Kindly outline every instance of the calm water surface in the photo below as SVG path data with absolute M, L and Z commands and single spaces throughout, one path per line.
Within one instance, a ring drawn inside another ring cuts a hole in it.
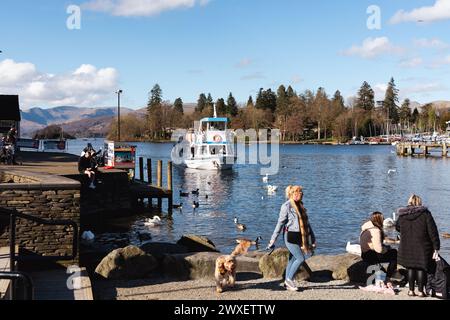
M 335 254 L 344 252 L 347 241 L 357 242 L 361 224 L 372 211 L 381 211 L 389 218 L 398 207 L 405 205 L 411 193 L 420 195 L 433 214 L 440 232 L 450 232 L 450 159 L 397 157 L 392 146 L 350 146 L 282 145 L 280 149 L 280 168 L 278 174 L 269 177 L 269 184 L 278 186 L 279 190 L 273 195 L 268 195 L 263 183 L 259 165 L 236 165 L 231 172 L 212 172 L 191 170 L 174 167 L 174 204 L 183 203 L 183 211 L 174 209 L 173 220 L 163 219 L 163 226 L 151 229 L 152 241 L 176 242 L 183 234 L 192 233 L 209 237 L 222 252 L 232 251 L 237 237 L 255 238 L 262 235 L 264 246 L 268 242 L 276 224 L 280 207 L 284 201 L 284 188 L 290 184 L 301 184 L 304 188 L 304 203 L 317 239 L 317 254 Z M 138 146 L 137 156 L 164 160 L 164 173 L 166 163 L 170 158 L 172 144 L 132 143 Z M 78 140 L 69 142 L 69 152 L 78 154 L 88 141 Z M 450 240 L 441 239 L 441 253 L 450 261 Z M 192 195 L 188 198 L 179 198 L 179 190 L 189 192 L 198 188 L 200 194 L 198 198 Z M 236 229 L 232 219 L 236 216 L 248 228 L 244 233 Z M 103 147 L 103 139 L 89 140 L 96 149 Z M 200 207 L 195 211 L 192 207 L 192 201 L 199 199 Z M 284 246 L 280 236 L 276 246 Z M 388 174 L 388 169 L 395 169 L 395 173 Z M 129 228 L 136 227 L 132 220 Z

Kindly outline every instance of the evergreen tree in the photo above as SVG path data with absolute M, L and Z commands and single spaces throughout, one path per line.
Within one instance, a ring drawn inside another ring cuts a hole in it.
M 213 103 L 214 103 L 213 99 L 210 93 L 208 93 L 208 96 L 206 100 L 208 106 L 209 106 L 213 107 Z
M 174 103 L 174 111 L 178 112 L 179 113 L 184 114 L 183 103 L 182 99 L 181 98 L 177 98 Z
M 388 116 L 391 123 L 398 123 L 399 119 L 397 102 L 399 102 L 398 95 L 399 91 L 396 87 L 394 80 L 394 78 L 391 78 L 387 88 L 383 105 L 384 111 L 387 116 Z
M 417 124 L 417 122 L 419 119 L 419 112 L 417 108 L 416 107 L 413 111 L 412 115 L 411 116 L 411 122 L 415 124 Z
M 412 119 L 411 118 L 410 99 L 405 99 L 405 100 L 402 104 L 402 105 L 399 111 L 399 117 L 402 124 L 410 123 L 408 122 Z
M 365 81 L 364 81 L 358 93 L 358 98 L 357 98 L 355 106 L 362 109 L 366 111 L 371 111 L 374 109 L 375 105 L 374 96 L 374 92 L 370 85 Z
M 276 106 L 276 111 L 278 115 L 281 114 L 286 114 L 286 111 L 288 107 L 288 99 L 286 89 L 284 86 L 285 85 L 280 85 L 277 91 Z
M 208 104 L 208 100 L 205 94 L 203 93 L 201 93 L 197 102 L 197 107 L 196 105 L 195 111 L 201 113 L 206 108 Z
M 260 109 L 269 110 L 273 113 L 275 112 L 277 103 L 277 97 L 273 91 L 270 88 L 266 90 L 260 89 L 256 102 L 256 108 Z
M 155 84 L 151 91 L 149 96 L 149 100 L 147 106 L 147 112 L 149 113 L 154 106 L 161 105 L 162 101 L 162 91 L 159 85 L 160 84 Z
M 252 96 L 250 95 L 247 103 L 247 107 L 254 107 L 254 104 Z
M 227 100 L 227 113 L 234 117 L 235 116 L 238 114 L 238 107 L 236 101 L 231 92 L 230 93 Z
M 227 113 L 227 108 L 225 104 L 225 102 L 223 98 L 221 98 L 217 100 L 216 105 L 216 109 L 218 116 L 225 116 Z
M 292 99 L 292 98 L 297 96 L 296 92 L 295 92 L 291 86 L 288 86 L 286 93 L 286 95 L 289 100 Z
M 337 90 L 334 95 L 332 99 L 332 104 L 334 109 L 339 113 L 343 112 L 345 110 L 345 106 L 344 99 L 339 90 Z

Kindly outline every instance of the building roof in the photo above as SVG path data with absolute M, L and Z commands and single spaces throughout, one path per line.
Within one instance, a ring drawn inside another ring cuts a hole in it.
M 11 120 L 20 121 L 21 119 L 19 105 L 19 96 L 17 95 L 0 95 L 0 120 Z

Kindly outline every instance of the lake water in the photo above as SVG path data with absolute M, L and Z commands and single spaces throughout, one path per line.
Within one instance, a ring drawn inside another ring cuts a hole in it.
M 152 241 L 176 242 L 183 234 L 190 233 L 207 236 L 221 252 L 230 252 L 235 245 L 235 239 L 241 237 L 254 239 L 258 236 L 263 237 L 262 246 L 267 245 L 277 221 L 280 207 L 285 200 L 284 189 L 288 184 L 298 184 L 304 186 L 304 204 L 308 210 L 310 221 L 317 238 L 317 254 L 336 254 L 345 252 L 346 241 L 358 242 L 360 226 L 372 211 L 381 211 L 389 218 L 399 206 L 405 206 L 411 193 L 419 194 L 434 216 L 440 233 L 450 231 L 450 159 L 398 157 L 395 153 L 395 148 L 391 146 L 332 146 L 310 145 L 280 145 L 280 168 L 278 174 L 269 177 L 269 184 L 280 187 L 274 195 L 268 195 L 263 183 L 259 165 L 236 165 L 231 172 L 212 172 L 173 168 L 174 204 L 183 202 L 183 211 L 175 209 L 172 220 L 163 219 L 163 226 L 151 229 Z M 137 157 L 152 158 L 155 166 L 156 160 L 164 160 L 164 174 L 166 162 L 170 159 L 172 144 L 132 143 L 137 146 Z M 103 147 L 103 139 L 86 140 L 69 141 L 69 153 L 79 154 L 82 148 L 90 141 L 97 150 Z M 191 203 L 198 197 L 179 198 L 179 190 L 188 192 L 199 189 L 200 208 L 194 210 Z M 450 261 L 450 240 L 441 238 L 441 254 Z M 235 216 L 248 228 L 245 232 L 238 231 L 232 221 Z M 281 235 L 275 245 L 284 246 Z M 131 220 L 130 228 L 136 227 Z M 391 168 L 396 172 L 387 174 Z

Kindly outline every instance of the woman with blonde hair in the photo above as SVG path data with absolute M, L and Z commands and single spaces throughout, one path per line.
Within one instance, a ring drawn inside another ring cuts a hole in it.
M 273 247 L 275 242 L 283 230 L 285 243 L 290 253 L 290 257 L 286 269 L 285 285 L 287 290 L 298 291 L 298 288 L 294 281 L 294 277 L 299 267 L 305 260 L 305 255 L 311 254 L 316 246 L 315 237 L 308 220 L 307 211 L 304 206 L 302 201 L 303 195 L 303 190 L 301 186 L 290 186 L 286 187 L 286 198 L 288 199 L 281 207 L 278 221 L 270 241 L 267 247 Z
M 412 195 L 409 199 L 407 207 L 398 209 L 398 219 L 396 223 L 396 229 L 400 232 L 401 238 L 398 255 L 398 263 L 408 270 L 409 291 L 407 295 L 415 296 L 415 281 L 417 281 L 418 291 L 418 296 L 425 297 L 424 288 L 426 284 L 427 273 L 431 268 L 433 259 L 438 259 L 440 244 L 438 229 L 429 209 L 422 205 L 422 199 L 416 195 Z

